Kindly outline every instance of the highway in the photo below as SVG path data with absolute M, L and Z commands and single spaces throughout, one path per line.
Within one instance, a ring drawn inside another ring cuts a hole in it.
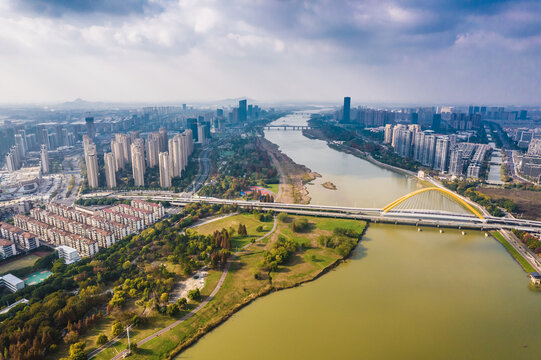
M 157 201 L 169 201 L 172 205 L 181 206 L 191 203 L 200 203 L 234 205 L 246 208 L 255 208 L 265 211 L 269 210 L 293 214 L 355 219 L 377 222 L 414 225 L 460 228 L 466 228 L 484 230 L 515 229 L 533 232 L 541 232 L 541 222 L 532 220 L 509 218 L 502 218 L 490 216 L 485 216 L 483 220 L 473 215 L 458 214 L 441 211 L 419 209 L 391 211 L 384 213 L 378 208 L 363 208 L 306 204 L 271 203 L 254 201 L 221 199 L 208 197 L 190 196 L 183 194 L 165 194 L 153 195 L 149 193 L 139 194 L 131 194 L 115 193 L 108 196 L 120 198 L 137 199 L 145 199 L 150 198 Z

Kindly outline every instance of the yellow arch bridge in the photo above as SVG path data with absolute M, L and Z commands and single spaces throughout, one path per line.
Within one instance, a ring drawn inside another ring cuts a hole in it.
M 382 209 L 383 214 L 387 213 L 393 209 L 400 204 L 413 197 L 422 193 L 429 192 L 438 192 L 450 198 L 480 219 L 485 220 L 484 216 L 479 210 L 468 203 L 451 191 L 443 188 L 435 187 L 430 187 L 428 188 L 424 188 L 417 190 L 405 195 L 389 204 Z

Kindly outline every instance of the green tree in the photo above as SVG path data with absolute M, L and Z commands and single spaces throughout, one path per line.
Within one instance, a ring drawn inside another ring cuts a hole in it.
M 87 356 L 85 352 L 85 343 L 83 342 L 78 342 L 76 343 L 71 345 L 69 351 L 70 355 L 69 359 L 72 360 L 86 360 Z
M 130 261 L 128 260 L 124 262 L 122 266 L 123 270 L 128 270 L 130 269 L 132 265 Z
M 124 330 L 124 329 L 121 323 L 119 322 L 114 322 L 112 326 L 112 336 L 115 337 L 121 334 Z
M 166 303 L 168 301 L 169 297 L 168 293 L 165 292 L 161 294 L 160 299 L 160 303 Z
M 96 342 L 97 345 L 103 345 L 107 343 L 108 339 L 106 335 L 104 334 L 100 334 L 97 339 Z
M 288 219 L 288 214 L 284 212 L 282 212 L 277 215 L 278 220 L 282 222 L 286 222 Z
M 188 298 L 193 301 L 199 301 L 201 298 L 200 290 L 197 288 L 195 289 L 193 289 L 188 292 Z
M 180 311 L 179 306 L 175 303 L 168 305 L 166 311 L 167 315 L 174 317 L 178 315 Z

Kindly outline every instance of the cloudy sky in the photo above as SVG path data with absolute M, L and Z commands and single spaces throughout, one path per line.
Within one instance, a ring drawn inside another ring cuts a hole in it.
M 17 102 L 50 102 L 72 100 L 79 97 L 92 101 L 203 101 L 244 96 L 263 101 L 336 101 L 349 94 L 354 103 L 428 103 L 540 104 L 541 97 L 541 1 L 435 0 L 360 0 L 356 1 L 320 0 L 307 1 L 263 0 L 0 0 L 0 103 Z

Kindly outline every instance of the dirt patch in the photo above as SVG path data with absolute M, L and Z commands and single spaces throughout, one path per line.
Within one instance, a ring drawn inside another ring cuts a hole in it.
M 478 191 L 489 196 L 494 200 L 503 199 L 508 199 L 513 201 L 517 206 L 517 212 L 523 214 L 522 216 L 526 219 L 537 220 L 541 221 L 541 192 L 517 189 L 511 189 L 480 187 L 479 186 Z
M 320 174 L 313 172 L 305 166 L 296 163 L 290 158 L 279 150 L 278 146 L 262 137 L 258 145 L 263 149 L 267 151 L 270 155 L 274 164 L 280 173 L 280 190 L 275 200 L 276 202 L 308 204 L 311 199 L 308 194 L 305 184 L 312 181 L 316 178 L 321 176 Z
M 199 290 L 203 289 L 205 284 L 205 280 L 208 274 L 208 268 L 203 268 L 195 273 L 193 276 L 185 280 L 181 281 L 176 285 L 169 298 L 169 302 L 172 303 L 176 302 L 178 299 L 187 297 L 189 291 L 198 288 Z

